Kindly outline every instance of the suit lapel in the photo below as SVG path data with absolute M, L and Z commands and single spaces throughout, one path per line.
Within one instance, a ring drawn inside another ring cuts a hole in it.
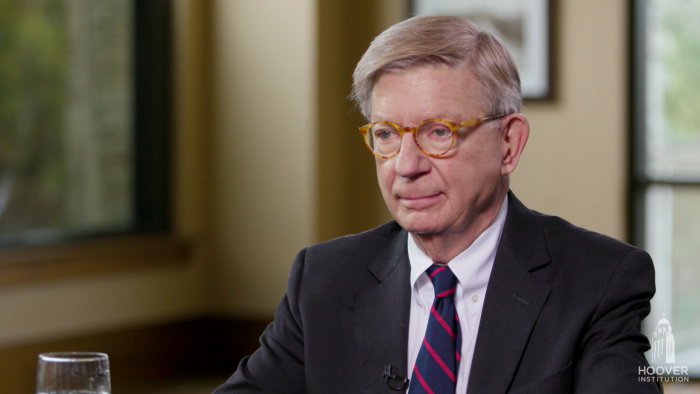
M 410 266 L 408 260 L 406 243 L 407 235 L 406 231 L 400 231 L 387 246 L 367 268 L 377 281 L 377 285 L 355 295 L 355 335 L 358 346 L 366 361 L 366 374 L 369 381 L 381 381 L 384 364 L 392 364 L 394 374 L 406 376 L 408 332 L 408 325 L 410 314 Z
M 550 261 L 542 228 L 535 214 L 526 208 L 509 191 L 509 206 L 506 220 L 486 293 L 468 385 L 468 393 L 506 393 L 513 378 L 533 327 L 552 287 L 533 276 L 530 272 Z

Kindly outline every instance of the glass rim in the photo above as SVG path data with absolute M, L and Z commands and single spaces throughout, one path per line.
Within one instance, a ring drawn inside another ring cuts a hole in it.
M 85 362 L 104 361 L 108 361 L 108 356 L 106 353 L 98 352 L 50 352 L 48 353 L 41 353 L 38 357 L 40 361 L 49 362 Z

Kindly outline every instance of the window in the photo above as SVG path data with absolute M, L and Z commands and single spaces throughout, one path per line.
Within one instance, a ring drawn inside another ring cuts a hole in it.
M 675 364 L 689 367 L 694 376 L 700 375 L 700 244 L 700 110 L 700 2 L 693 0 L 649 0 L 633 2 L 633 37 L 632 130 L 633 150 L 632 154 L 633 238 L 635 243 L 642 246 L 651 254 L 655 264 L 657 292 L 652 302 L 652 313 L 644 324 L 649 337 L 663 315 L 671 323 L 675 345 Z
M 168 229 L 168 157 L 170 18 L 169 1 L 107 0 L 0 0 L 0 245 L 31 245 L 99 235 L 164 231 Z

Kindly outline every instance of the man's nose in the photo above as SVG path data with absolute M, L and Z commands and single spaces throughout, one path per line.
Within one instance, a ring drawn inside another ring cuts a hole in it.
M 400 176 L 406 178 L 410 178 L 430 170 L 430 161 L 427 155 L 423 153 L 419 146 L 416 143 L 412 132 L 405 132 L 402 138 L 400 151 L 395 158 L 395 173 Z

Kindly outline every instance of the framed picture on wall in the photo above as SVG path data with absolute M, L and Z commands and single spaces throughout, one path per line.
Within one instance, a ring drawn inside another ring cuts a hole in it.
M 449 15 L 465 17 L 473 21 L 481 29 L 489 32 L 501 40 L 513 57 L 520 74 L 523 99 L 549 100 L 553 97 L 552 58 L 551 54 L 552 42 L 551 24 L 552 16 L 550 0 L 409 0 L 411 15 Z

